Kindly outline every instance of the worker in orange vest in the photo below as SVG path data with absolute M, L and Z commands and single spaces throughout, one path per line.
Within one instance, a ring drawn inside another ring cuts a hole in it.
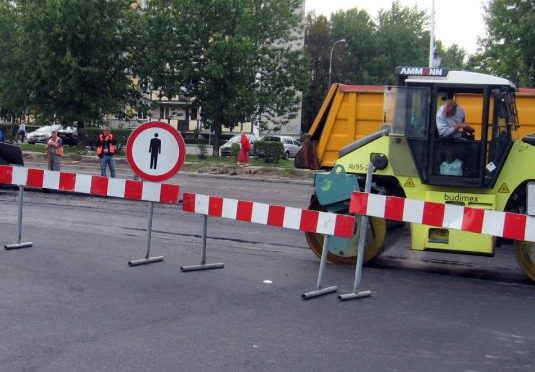
M 100 134 L 96 142 L 97 155 L 99 156 L 100 160 L 101 175 L 106 178 L 106 166 L 108 165 L 110 169 L 111 177 L 115 178 L 116 174 L 115 169 L 115 152 L 116 140 L 113 134 L 111 134 L 109 128 L 105 128 L 102 134 Z

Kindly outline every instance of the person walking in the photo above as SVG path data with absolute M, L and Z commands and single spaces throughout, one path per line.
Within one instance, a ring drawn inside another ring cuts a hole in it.
M 251 145 L 246 135 L 246 131 L 242 131 L 241 134 L 242 135 L 241 140 L 241 150 L 238 157 L 237 162 L 238 167 L 242 162 L 247 168 L 249 165 L 249 152 L 252 150 Z
M 49 139 L 45 148 L 46 150 L 45 154 L 49 159 L 48 165 L 48 169 L 52 171 L 60 171 L 61 163 L 61 157 L 64 155 L 62 139 L 57 135 L 57 131 L 53 131 Z
M 21 142 L 23 143 L 25 142 L 26 134 L 26 125 L 23 123 L 22 123 L 19 125 L 18 132 L 21 137 Z
M 113 134 L 111 134 L 109 128 L 105 128 L 102 134 L 100 134 L 96 142 L 97 155 L 100 159 L 100 163 L 101 175 L 106 178 L 106 167 L 109 166 L 111 177 L 115 178 L 116 174 L 115 169 L 115 152 L 116 140 Z

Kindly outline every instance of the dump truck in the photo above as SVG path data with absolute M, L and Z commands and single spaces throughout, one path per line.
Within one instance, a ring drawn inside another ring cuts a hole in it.
M 532 132 L 535 115 L 532 106 L 533 92 L 519 92 L 512 82 L 495 76 L 471 72 L 411 67 L 398 67 L 397 72 L 400 81 L 398 85 L 379 88 L 336 85 L 332 88 L 311 130 L 310 142 L 301 154 L 300 165 L 331 169 L 329 173 L 318 172 L 314 177 L 314 191 L 310 201 L 310 209 L 347 214 L 352 191 L 362 190 L 369 162 L 374 164 L 372 193 L 485 209 L 527 214 L 527 185 L 535 180 L 535 136 Z M 498 238 L 486 235 L 415 224 L 411 224 L 411 249 L 493 256 Z M 470 139 L 443 138 L 439 135 L 436 124 L 436 113 L 446 100 L 455 100 L 465 111 L 465 121 L 475 129 L 475 136 Z M 387 221 L 372 217 L 368 225 L 357 228 L 367 228 L 367 238 L 363 261 L 370 262 L 381 252 L 387 234 L 398 234 L 400 229 L 389 229 Z M 328 260 L 334 263 L 355 264 L 357 255 L 356 233 L 354 239 L 331 239 L 329 245 Z M 516 256 L 520 266 L 531 280 L 535 281 L 535 242 L 514 241 Z M 323 244 L 322 234 L 306 233 L 307 240 L 312 250 L 320 257 Z M 523 115 L 518 109 L 518 101 L 523 101 Z M 519 117 L 529 122 L 525 127 Z

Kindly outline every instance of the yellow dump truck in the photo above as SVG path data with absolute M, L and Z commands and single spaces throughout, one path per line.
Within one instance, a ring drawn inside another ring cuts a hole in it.
M 296 168 L 319 169 L 332 168 L 339 157 L 340 149 L 356 140 L 378 131 L 385 120 L 384 86 L 362 85 L 345 85 L 333 84 L 308 134 L 309 138 L 300 152 L 296 155 L 295 164 Z M 535 132 L 535 89 L 521 89 L 516 92 L 516 102 L 520 126 L 519 131 L 519 139 Z M 476 128 L 476 134 L 481 132 L 481 115 L 477 114 L 482 110 L 483 97 L 479 95 L 458 93 L 454 98 L 459 105 L 465 110 L 467 122 Z

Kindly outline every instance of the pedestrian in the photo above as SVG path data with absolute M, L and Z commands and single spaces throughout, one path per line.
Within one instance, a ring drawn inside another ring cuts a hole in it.
M 23 143 L 25 142 L 26 134 L 26 127 L 24 123 L 21 123 L 19 126 L 18 132 L 21 137 L 22 144 Z
M 246 135 L 246 131 L 242 131 L 241 134 L 242 135 L 241 140 L 241 150 L 238 157 L 237 162 L 237 166 L 241 165 L 241 163 L 245 163 L 245 167 L 249 167 L 249 153 L 251 150 L 251 145 Z
M 52 171 L 60 171 L 61 161 L 61 157 L 64 155 L 62 139 L 57 135 L 57 131 L 53 131 L 47 143 L 46 147 L 46 151 L 45 155 L 48 156 L 49 160 L 48 165 L 48 169 Z
M 96 142 L 97 154 L 100 159 L 100 163 L 101 175 L 106 178 L 106 169 L 107 165 L 109 166 L 111 177 L 114 178 L 116 177 L 115 166 L 115 152 L 116 140 L 113 134 L 111 134 L 109 128 L 105 128 L 102 134 L 100 134 Z

